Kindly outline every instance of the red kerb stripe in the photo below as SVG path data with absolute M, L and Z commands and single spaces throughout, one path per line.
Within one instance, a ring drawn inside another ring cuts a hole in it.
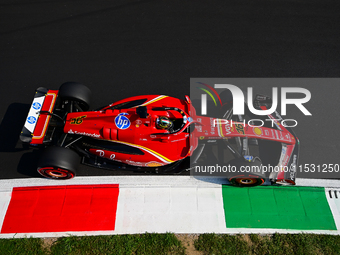
M 1 233 L 27 233 L 77 231 L 92 231 L 115 230 L 115 225 L 119 188 L 118 184 L 107 185 L 81 185 L 24 187 L 14 188 L 12 193 L 12 197 L 2 226 Z

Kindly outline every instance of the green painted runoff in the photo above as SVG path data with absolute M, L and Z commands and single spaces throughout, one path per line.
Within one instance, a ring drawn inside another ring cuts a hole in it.
M 259 187 L 242 188 L 223 185 L 222 190 L 225 215 L 226 225 L 227 228 L 265 228 L 280 229 L 303 230 L 337 230 L 325 193 L 324 188 L 315 187 L 279 186 L 257 186 Z

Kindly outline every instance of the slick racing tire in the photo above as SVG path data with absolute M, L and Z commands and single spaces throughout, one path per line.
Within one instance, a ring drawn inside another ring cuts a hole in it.
M 229 181 L 233 186 L 244 187 L 250 187 L 262 185 L 264 183 L 265 179 L 259 175 L 247 174 L 243 174 L 241 175 L 234 176 L 230 178 L 229 177 Z
M 75 152 L 69 149 L 61 147 L 48 147 L 43 153 L 38 163 L 37 171 L 43 176 L 52 179 L 63 180 L 72 178 L 76 175 L 76 171 L 78 167 L 79 163 L 79 155 Z
M 228 179 L 231 185 L 239 187 L 250 187 L 262 185 L 265 181 L 265 176 L 262 169 L 261 164 L 261 160 L 257 157 L 256 157 L 251 161 L 253 162 L 248 162 L 238 159 L 233 160 L 229 163 L 232 165 L 235 165 L 239 171 L 232 176 L 231 175 Z
M 71 100 L 72 101 L 77 102 L 82 111 L 87 111 L 89 108 L 90 101 L 92 93 L 91 92 L 89 88 L 82 84 L 74 82 L 66 82 L 61 85 L 59 89 L 59 95 L 63 101 L 67 100 Z

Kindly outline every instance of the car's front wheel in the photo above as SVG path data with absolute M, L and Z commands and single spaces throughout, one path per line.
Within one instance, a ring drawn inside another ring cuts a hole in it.
M 229 182 L 234 186 L 245 187 L 249 187 L 258 186 L 263 184 L 265 180 L 262 176 L 258 175 L 246 174 L 242 174 L 244 175 L 237 175 L 230 178 L 229 177 Z
M 238 159 L 235 159 L 230 162 L 230 164 L 235 165 L 238 170 L 234 175 L 229 177 L 228 179 L 230 183 L 234 186 L 243 187 L 251 187 L 261 185 L 265 182 L 265 175 L 262 168 L 262 163 L 260 159 L 258 157 L 254 157 L 251 161 L 246 161 Z

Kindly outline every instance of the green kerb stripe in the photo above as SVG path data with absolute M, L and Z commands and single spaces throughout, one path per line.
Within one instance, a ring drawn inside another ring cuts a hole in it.
M 226 224 L 227 228 L 266 228 L 283 229 L 306 230 L 337 230 L 332 214 L 327 201 L 324 188 L 312 187 L 271 187 L 265 186 L 246 188 L 237 188 L 223 185 L 222 190 L 225 215 Z

